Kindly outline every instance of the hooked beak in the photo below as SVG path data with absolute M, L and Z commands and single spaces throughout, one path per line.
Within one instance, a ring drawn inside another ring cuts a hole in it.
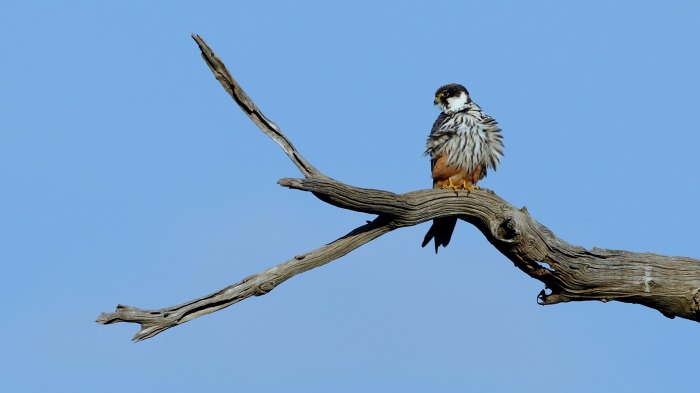
M 439 97 L 436 96 L 434 100 L 434 105 L 439 105 L 440 103 Z

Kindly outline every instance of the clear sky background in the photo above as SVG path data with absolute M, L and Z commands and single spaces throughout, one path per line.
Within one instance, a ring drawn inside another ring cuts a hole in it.
M 591 302 L 539 307 L 535 298 L 544 285 L 520 272 L 470 225 L 460 221 L 451 245 L 437 255 L 419 245 L 430 224 L 395 231 L 328 265 L 293 278 L 270 293 L 185 324 L 136 345 L 129 341 L 139 327 L 131 324 L 100 326 L 93 320 L 119 303 L 153 310 L 197 298 L 340 237 L 373 217 L 328 206 L 308 193 L 278 187 L 278 178 L 301 176 L 282 151 L 247 119 L 212 76 L 190 34 L 201 34 L 268 117 L 276 121 L 305 157 L 327 175 L 356 186 L 404 192 L 430 187 L 429 160 L 422 156 L 426 136 L 439 111 L 431 104 L 437 86 L 452 82 L 465 83 L 474 98 L 503 128 L 506 148 L 502 166 L 480 184 L 517 206 L 527 206 L 532 216 L 571 244 L 698 257 L 696 233 L 700 131 L 700 3 L 691 1 L 393 2 L 50 2 L 16 1 L 1 5 L 0 120 L 0 293 L 3 305 L 0 321 L 0 390 L 6 392 L 178 391 L 337 392 L 385 391 L 569 392 L 689 391 L 697 388 L 700 325 L 637 305 Z

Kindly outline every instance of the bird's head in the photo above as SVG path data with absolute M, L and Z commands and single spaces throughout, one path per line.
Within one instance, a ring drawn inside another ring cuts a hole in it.
M 465 87 L 459 84 L 452 83 L 441 87 L 436 91 L 434 104 L 440 107 L 441 110 L 446 113 L 453 113 L 464 109 L 471 100 L 469 96 L 469 93 Z

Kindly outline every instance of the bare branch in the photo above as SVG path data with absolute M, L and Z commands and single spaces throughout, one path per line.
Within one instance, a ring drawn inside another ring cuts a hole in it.
M 248 277 L 217 292 L 183 304 L 158 310 L 143 310 L 133 307 L 119 305 L 114 313 L 103 313 L 96 321 L 102 324 L 110 324 L 120 322 L 140 323 L 141 327 L 140 331 L 133 337 L 133 341 L 140 341 L 154 336 L 168 329 L 196 318 L 222 309 L 252 296 L 260 296 L 268 293 L 281 283 L 296 275 L 328 263 L 345 255 L 360 246 L 394 229 L 393 225 L 385 220 L 376 220 L 354 230 L 333 242 L 310 252 L 298 255 L 283 263 Z
M 567 243 L 531 217 L 526 208 L 518 209 L 488 190 L 460 191 L 458 195 L 452 190 L 424 190 L 398 195 L 382 191 L 355 188 L 330 179 L 307 178 L 303 179 L 281 179 L 280 184 L 291 188 L 313 192 L 319 198 L 335 206 L 351 210 L 391 217 L 394 224 L 401 227 L 415 225 L 436 217 L 455 215 L 477 227 L 491 244 L 526 274 L 544 283 L 549 293 L 543 290 L 539 297 L 540 304 L 547 305 L 572 301 L 598 300 L 605 302 L 613 300 L 644 305 L 655 309 L 671 319 L 676 316 L 700 322 L 700 260 L 684 257 L 665 256 L 656 254 L 594 248 L 590 250 Z
M 326 177 L 304 159 L 274 123 L 265 117 L 230 75 L 223 64 L 199 36 L 192 35 L 202 51 L 202 55 L 216 77 L 241 108 L 261 130 L 278 143 L 303 174 L 303 179 L 280 179 L 279 184 L 286 187 L 310 192 L 323 201 L 341 208 L 378 215 L 376 219 L 329 244 L 248 277 L 215 293 L 177 306 L 156 310 L 145 310 L 119 305 L 114 313 L 103 313 L 96 322 L 103 324 L 126 322 L 140 323 L 142 329 L 132 338 L 137 341 L 152 337 L 169 328 L 229 306 L 249 297 L 264 295 L 289 278 L 334 260 L 394 229 L 419 224 L 437 217 L 455 216 L 476 226 L 491 244 L 526 274 L 544 283 L 546 287 L 539 295 L 539 304 L 546 305 L 572 301 L 597 300 L 605 302 L 612 300 L 649 306 L 672 318 L 676 316 L 700 322 L 700 260 L 616 250 L 596 249 L 588 250 L 561 240 L 543 225 L 531 218 L 526 208 L 518 209 L 488 190 L 458 191 L 429 189 L 402 194 L 395 194 L 387 191 L 357 188 Z
M 284 151 L 298 168 L 304 176 L 323 176 L 320 172 L 303 158 L 294 147 L 290 141 L 284 136 L 278 126 L 264 115 L 243 90 L 236 80 L 232 77 L 223 63 L 200 36 L 192 33 L 192 38 L 196 41 L 201 51 L 201 55 L 216 78 L 244 112 L 262 131 L 276 142 Z

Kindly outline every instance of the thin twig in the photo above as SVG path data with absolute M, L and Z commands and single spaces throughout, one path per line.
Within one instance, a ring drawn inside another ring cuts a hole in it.
M 196 41 L 201 51 L 201 55 L 216 78 L 244 112 L 261 130 L 278 144 L 298 168 L 305 177 L 314 176 L 323 176 L 317 169 L 302 157 L 276 124 L 265 116 L 244 91 L 238 83 L 231 75 L 223 63 L 209 47 L 203 39 L 198 34 L 192 34 L 192 38 Z
M 335 241 L 310 252 L 298 255 L 285 262 L 248 277 L 219 291 L 183 304 L 158 310 L 144 310 L 133 307 L 119 305 L 114 313 L 104 313 L 98 317 L 97 322 L 103 324 L 109 324 L 121 322 L 128 322 L 141 324 L 141 328 L 131 340 L 138 341 L 150 338 L 170 328 L 207 314 L 220 310 L 250 297 L 265 295 L 282 283 L 292 277 L 337 259 L 395 228 L 385 220 L 376 220 L 354 230 Z

